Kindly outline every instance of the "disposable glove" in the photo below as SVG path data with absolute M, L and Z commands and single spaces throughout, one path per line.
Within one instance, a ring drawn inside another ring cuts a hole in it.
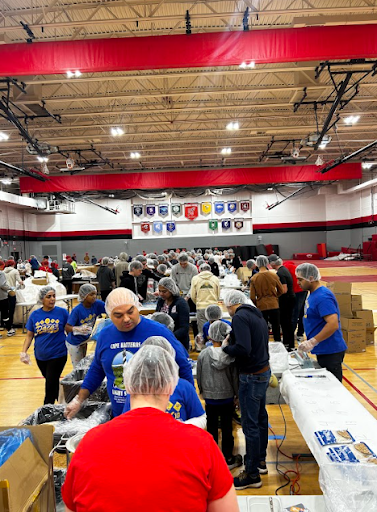
M 298 352 L 301 354 L 308 352 L 309 352 L 319 343 L 314 337 L 310 339 L 303 342 L 299 344 L 298 348 Z
M 32 364 L 30 358 L 30 356 L 25 352 L 21 352 L 20 355 L 20 361 L 25 364 L 31 365 Z
M 84 403 L 80 400 L 78 395 L 76 395 L 73 399 L 66 407 L 64 412 L 64 416 L 69 420 L 73 418 L 80 410 L 83 404 Z

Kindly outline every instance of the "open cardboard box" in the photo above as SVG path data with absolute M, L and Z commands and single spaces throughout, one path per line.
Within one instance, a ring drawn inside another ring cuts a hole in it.
M 28 438 L 0 468 L 0 512 L 55 512 L 55 504 L 53 475 L 50 471 L 49 455 L 53 447 L 53 426 L 49 425 L 34 426 L 0 427 L 0 432 L 12 428 L 26 428 L 32 433 L 33 443 Z

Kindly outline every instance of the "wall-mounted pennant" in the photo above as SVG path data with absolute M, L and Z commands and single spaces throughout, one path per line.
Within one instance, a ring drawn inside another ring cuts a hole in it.
M 201 210 L 204 215 L 211 213 L 212 208 L 212 204 L 209 202 L 203 202 L 205 203 L 201 203 Z
M 176 226 L 175 222 L 167 222 L 166 227 L 167 231 L 172 233 L 173 232 L 175 231 L 176 227 Z
M 177 203 L 173 204 L 171 204 L 171 208 L 172 212 L 173 215 L 177 216 L 181 215 L 182 211 L 182 207 L 181 204 Z
M 234 227 L 235 225 L 236 229 L 242 229 L 244 224 L 243 221 L 244 220 L 235 220 L 234 223 Z
M 169 211 L 169 209 L 168 205 L 164 204 L 163 205 L 159 205 L 159 215 L 164 217 L 168 215 Z
M 154 232 L 159 233 L 161 233 L 163 229 L 163 223 L 159 221 L 155 221 L 157 222 L 153 222 L 153 228 Z
M 218 201 L 214 203 L 214 207 L 216 215 L 217 214 L 223 214 L 225 210 L 225 206 L 223 201 Z
M 184 205 L 185 207 L 185 217 L 189 219 L 189 220 L 193 220 L 197 218 L 198 216 L 198 204 L 192 203 L 188 203 Z
M 231 201 L 227 203 L 228 211 L 230 213 L 235 213 L 237 210 L 237 201 Z
M 141 223 L 141 231 L 144 233 L 148 233 L 150 230 L 150 224 L 148 223 Z
M 231 223 L 230 219 L 223 219 L 222 222 L 222 229 L 226 230 L 230 228 L 231 227 Z
M 143 215 L 143 205 L 139 204 L 133 206 L 133 211 L 134 215 L 139 217 Z
M 213 230 L 214 232 L 217 228 L 218 230 L 218 220 L 214 219 L 210 220 L 209 221 L 209 229 Z
M 156 212 L 156 206 L 154 205 L 147 205 L 146 207 L 146 211 L 147 215 L 152 216 L 154 216 Z
M 250 201 L 241 201 L 240 203 L 240 207 L 241 211 L 245 212 L 250 210 Z

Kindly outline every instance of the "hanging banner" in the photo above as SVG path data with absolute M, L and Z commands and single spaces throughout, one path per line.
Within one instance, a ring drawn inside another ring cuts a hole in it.
M 133 211 L 134 215 L 139 217 L 143 215 L 143 205 L 139 204 L 141 205 L 134 205 L 133 207 Z
M 184 205 L 185 207 L 185 217 L 190 220 L 193 220 L 197 218 L 198 216 L 198 204 L 192 203 L 188 203 Z
M 141 231 L 144 233 L 148 233 L 150 230 L 150 224 L 148 223 L 141 223 Z
M 210 202 L 206 202 L 201 204 L 201 210 L 204 215 L 211 213 L 212 208 L 212 204 Z
M 225 206 L 223 201 L 219 202 L 215 202 L 214 205 L 215 212 L 216 214 L 220 214 L 224 213 L 225 209 Z
M 168 205 L 164 204 L 163 205 L 159 205 L 159 215 L 164 217 L 168 215 L 169 211 L 169 209 Z
M 234 227 L 235 225 L 236 229 L 242 229 L 243 227 L 243 220 L 235 220 L 234 223 Z
M 171 205 L 172 214 L 176 216 L 177 216 L 181 215 L 182 211 L 182 209 L 181 204 L 176 203 Z
M 153 223 L 153 228 L 154 232 L 158 233 L 162 233 L 163 227 L 163 223 L 159 221 L 157 221 Z
M 237 201 L 232 201 L 227 203 L 228 211 L 230 213 L 235 213 L 237 210 Z
M 250 210 L 250 201 L 241 201 L 240 203 L 240 207 L 241 211 L 245 212 Z
M 226 230 L 230 228 L 231 226 L 231 220 L 229 219 L 223 219 L 222 222 L 222 229 Z
M 156 212 L 156 206 L 154 205 L 147 205 L 146 207 L 146 211 L 147 215 L 152 216 L 154 216 Z
M 167 231 L 172 233 L 173 232 L 175 231 L 176 227 L 176 226 L 175 222 L 168 222 L 166 225 L 166 227 Z
M 214 232 L 217 228 L 218 230 L 218 220 L 214 219 L 210 220 L 209 221 L 209 229 L 213 230 Z

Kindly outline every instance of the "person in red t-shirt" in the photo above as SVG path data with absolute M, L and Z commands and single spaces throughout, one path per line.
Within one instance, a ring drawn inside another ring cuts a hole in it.
M 67 512 L 122 512 L 126 510 L 162 512 L 235 512 L 239 511 L 232 476 L 220 451 L 210 434 L 194 426 L 181 423 L 165 412 L 171 395 L 178 382 L 178 367 L 171 355 L 159 346 L 144 346 L 130 360 L 126 351 L 125 355 L 124 384 L 131 401 L 131 410 L 107 423 L 90 430 L 80 443 L 70 463 L 62 493 Z
M 282 263 L 289 271 L 292 276 L 293 280 L 293 290 L 295 294 L 296 298 L 295 305 L 293 310 L 292 319 L 293 330 L 295 331 L 297 326 L 297 332 L 296 336 L 298 341 L 302 341 L 304 336 L 304 330 L 303 321 L 305 300 L 306 300 L 308 293 L 307 291 L 303 291 L 298 284 L 297 277 L 295 273 L 297 266 L 293 261 L 286 261 Z

